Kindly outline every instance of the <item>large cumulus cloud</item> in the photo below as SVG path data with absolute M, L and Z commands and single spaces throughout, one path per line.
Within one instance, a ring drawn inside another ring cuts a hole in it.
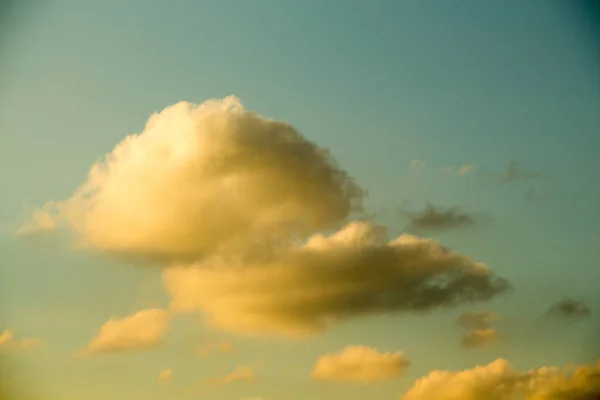
M 432 371 L 426 376 L 418 380 L 408 392 L 401 396 L 399 400 L 512 400 L 516 399 L 529 400 L 594 400 L 600 397 L 600 360 L 597 364 L 563 368 L 551 367 L 546 367 L 526 372 L 517 372 L 505 359 L 499 359 L 484 366 L 477 366 L 472 369 L 460 371 Z
M 389 241 L 386 229 L 366 222 L 348 222 L 362 211 L 364 192 L 345 171 L 338 166 L 328 151 L 307 140 L 289 124 L 267 118 L 246 110 L 236 97 L 196 104 L 181 102 L 151 116 L 142 132 L 128 136 L 92 168 L 84 183 L 67 200 L 48 203 L 36 210 L 21 232 L 67 228 L 86 246 L 98 251 L 157 262 L 166 267 L 164 273 L 165 286 L 172 298 L 171 308 L 176 311 L 200 311 L 208 323 L 220 329 L 243 333 L 270 333 L 282 335 L 304 335 L 322 331 L 332 323 L 360 315 L 388 312 L 419 311 L 490 299 L 508 288 L 507 282 L 497 276 L 484 264 L 444 247 L 435 241 L 404 234 Z
M 165 286 L 172 297 L 171 308 L 181 311 L 202 311 L 211 325 L 226 330 L 244 333 L 271 333 L 287 335 L 301 335 L 322 331 L 331 323 L 360 315 L 387 312 L 425 311 L 465 303 L 490 299 L 508 288 L 507 282 L 494 274 L 486 265 L 442 246 L 436 241 L 404 234 L 390 241 L 384 228 L 369 223 L 353 222 L 330 236 L 315 234 L 304 245 L 287 249 L 268 261 L 241 263 L 234 259 L 218 257 L 195 265 L 168 269 L 164 273 Z
M 151 116 L 142 132 L 128 136 L 100 161 L 92 167 L 86 180 L 69 199 L 59 202 L 50 202 L 34 212 L 32 219 L 21 228 L 21 232 L 65 226 L 74 231 L 83 244 L 102 251 L 169 260 L 198 257 L 224 249 L 253 249 L 274 241 L 279 242 L 301 237 L 322 229 L 335 228 L 354 210 L 361 210 L 363 192 L 345 172 L 337 166 L 328 151 L 307 140 L 289 124 L 266 118 L 246 110 L 237 98 L 232 96 L 221 100 L 211 100 L 199 105 L 181 102 Z

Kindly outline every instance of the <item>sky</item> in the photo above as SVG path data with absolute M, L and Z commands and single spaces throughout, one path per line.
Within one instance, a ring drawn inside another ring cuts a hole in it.
M 3 189 L 0 199 L 0 392 L 9 399 L 73 400 L 120 399 L 303 400 L 313 399 L 490 400 L 535 399 L 569 399 L 600 391 L 597 378 L 600 371 L 599 263 L 600 171 L 600 60 L 593 20 L 581 9 L 559 1 L 363 2 L 303 1 L 102 1 L 57 0 L 20 5 L 3 20 L 0 44 L 0 179 Z

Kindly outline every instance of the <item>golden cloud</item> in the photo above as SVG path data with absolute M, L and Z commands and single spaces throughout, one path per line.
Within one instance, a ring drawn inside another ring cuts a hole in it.
M 102 353 L 115 353 L 139 349 L 144 349 L 158 346 L 162 341 L 165 333 L 170 321 L 170 315 L 167 310 L 159 309 L 147 309 L 123 318 L 112 318 L 102 325 L 98 333 L 90 342 L 86 350 L 77 354 L 83 356 Z
M 418 380 L 410 390 L 399 399 L 402 400 L 511 400 L 515 399 L 532 400 L 587 400 L 597 399 L 600 395 L 600 359 L 597 364 L 563 368 L 551 367 L 546 367 L 522 373 L 517 372 L 505 359 L 499 359 L 487 365 L 461 371 L 432 371 L 426 376 Z
M 312 371 L 311 377 L 315 380 L 326 381 L 349 381 L 365 383 L 370 383 L 388 380 L 403 376 L 406 370 L 410 366 L 410 362 L 402 352 L 386 353 L 382 353 L 373 348 L 362 346 L 349 346 L 337 353 L 324 355 L 318 359 Z
M 6 328 L 0 336 L 0 350 L 15 351 L 37 348 L 42 345 L 41 339 L 37 338 L 16 339 L 12 330 Z
M 489 299 L 508 289 L 508 283 L 496 275 L 485 265 L 444 247 L 434 240 L 402 235 L 388 242 L 385 228 L 368 223 L 352 222 L 339 231 L 329 236 L 318 234 L 313 236 L 303 245 L 286 249 L 270 260 L 257 262 L 228 257 L 217 257 L 197 264 L 166 269 L 163 274 L 165 286 L 172 298 L 171 309 L 182 312 L 202 311 L 210 325 L 225 330 L 249 334 L 266 333 L 293 336 L 299 336 L 323 331 L 329 324 L 360 315 L 389 312 L 411 311 L 416 312 Z
M 63 225 L 72 230 L 83 244 L 98 250 L 148 259 L 175 260 L 201 257 L 222 250 L 243 249 L 247 250 L 264 247 L 266 243 L 288 241 L 324 229 L 337 228 L 351 212 L 362 210 L 363 192 L 345 172 L 338 167 L 328 151 L 307 140 L 289 124 L 266 118 L 246 110 L 236 97 L 231 96 L 220 100 L 211 100 L 197 106 L 183 101 L 151 116 L 142 132 L 128 136 L 91 169 L 86 180 L 69 199 L 59 202 L 50 202 L 34 212 L 33 218 L 20 229 L 24 232 Z

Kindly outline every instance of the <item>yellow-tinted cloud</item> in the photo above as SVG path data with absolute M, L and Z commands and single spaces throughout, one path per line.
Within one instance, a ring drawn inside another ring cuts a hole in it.
M 316 380 L 327 381 L 352 381 L 356 382 L 369 383 L 388 380 L 401 377 L 410 365 L 409 361 L 402 352 L 386 353 L 382 353 L 375 349 L 363 346 L 349 346 L 339 352 L 322 356 L 318 359 L 312 371 L 311 377 Z
M 120 319 L 116 318 L 112 318 L 102 325 L 98 333 L 90 342 L 87 349 L 83 352 L 78 354 L 80 356 L 101 353 L 111 353 L 155 347 L 161 343 L 169 323 L 170 319 L 170 315 L 168 311 L 161 309 L 146 309 L 138 312 L 130 316 Z
M 399 399 L 404 400 L 512 400 L 516 399 L 531 400 L 591 400 L 600 397 L 600 360 L 597 364 L 566 368 L 546 367 L 523 373 L 518 372 L 505 360 L 499 359 L 489 364 L 462 371 L 432 371 L 426 376 L 418 380 L 410 390 Z
M 46 210 L 42 209 L 34 209 L 29 218 L 17 231 L 17 235 L 28 235 L 47 232 L 55 230 L 57 226 L 56 221 L 54 217 L 51 213 Z M 48 207 L 51 207 L 50 203 Z
M 40 347 L 42 343 L 41 339 L 37 338 L 15 339 L 13 331 L 9 329 L 5 329 L 0 336 L 0 350 L 14 351 L 30 349 Z
M 167 368 L 159 372 L 158 377 L 158 381 L 165 384 L 171 382 L 173 373 L 171 368 Z
M 42 228 L 60 224 L 74 231 L 82 243 L 98 250 L 146 258 L 176 260 L 201 257 L 217 251 L 243 248 L 247 251 L 273 243 L 302 238 L 318 230 L 338 227 L 352 211 L 362 209 L 363 192 L 345 172 L 338 167 L 328 151 L 307 140 L 289 124 L 266 118 L 246 110 L 236 97 L 230 96 L 220 100 L 211 100 L 197 106 L 183 101 L 151 116 L 142 132 L 128 136 L 100 161 L 92 167 L 86 180 L 69 199 L 56 203 L 48 203 L 35 213 L 24 229 L 32 230 L 32 224 Z
M 477 329 L 463 334 L 461 342 L 462 346 L 466 348 L 481 348 L 488 347 L 501 339 L 501 335 L 497 330 L 489 328 L 484 329 Z
M 507 282 L 494 274 L 487 266 L 440 245 L 437 241 L 404 234 L 388 242 L 386 229 L 367 223 L 353 222 L 330 236 L 314 235 L 303 245 L 287 249 L 271 260 L 246 263 L 237 259 L 218 257 L 195 265 L 170 268 L 164 271 L 165 286 L 172 298 L 171 308 L 177 311 L 202 311 L 208 323 L 217 328 L 244 333 L 269 333 L 295 336 L 316 333 L 325 329 L 329 324 L 359 315 L 388 312 L 423 311 L 474 301 L 490 299 L 508 288 Z

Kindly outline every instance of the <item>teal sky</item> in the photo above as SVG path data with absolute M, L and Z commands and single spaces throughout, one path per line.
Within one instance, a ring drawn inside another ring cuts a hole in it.
M 266 400 L 395 399 L 432 369 L 464 369 L 502 357 L 519 369 L 592 362 L 600 355 L 593 339 L 600 333 L 599 295 L 600 189 L 598 182 L 600 138 L 600 60 L 594 34 L 583 15 L 559 1 L 385 1 L 372 2 L 296 1 L 101 1 L 56 0 L 40 6 L 16 9 L 3 33 L 0 91 L 0 263 L 2 312 L 0 330 L 11 329 L 17 338 L 41 338 L 43 346 L 14 353 L 0 382 L 24 390 L 29 399 L 184 399 L 187 387 L 199 378 L 227 373 L 239 365 L 259 365 L 259 381 L 202 389 L 196 397 L 217 400 L 241 400 L 259 396 Z M 91 166 L 127 135 L 142 130 L 150 114 L 182 100 L 196 103 L 235 94 L 246 108 L 293 125 L 310 140 L 330 149 L 341 166 L 368 192 L 367 209 L 396 236 L 408 225 L 398 209 L 422 210 L 426 202 L 443 208 L 456 206 L 483 216 L 473 227 L 425 234 L 484 263 L 511 282 L 515 290 L 490 302 L 423 315 L 395 314 L 355 318 L 337 325 L 314 338 L 298 341 L 246 337 L 208 330 L 197 317 L 177 317 L 168 331 L 165 346 L 141 352 L 74 359 L 73 354 L 86 345 L 111 316 L 123 317 L 153 305 L 168 306 L 158 268 L 132 265 L 110 257 L 73 250 L 66 235 L 16 237 L 25 209 L 69 197 L 84 180 Z M 318 357 L 349 345 L 367 345 L 383 351 L 403 350 L 413 363 L 403 378 L 370 385 L 311 382 L 309 374 Z M 506 340 L 488 349 L 465 350 L 459 345 L 461 332 L 454 322 L 462 311 L 490 309 L 503 317 L 497 324 Z M 538 318 L 555 302 L 574 296 L 593 308 L 591 318 L 572 324 L 540 325 Z M 202 342 L 211 337 L 231 339 L 236 351 L 199 358 L 189 352 L 188 341 Z M 538 174 L 507 181 L 499 179 L 513 160 L 519 170 Z M 173 368 L 173 383 L 160 386 L 156 374 L 167 367 Z M 440 173 L 442 167 L 477 166 L 466 175 Z M 411 167 L 412 159 L 426 164 L 420 173 Z

